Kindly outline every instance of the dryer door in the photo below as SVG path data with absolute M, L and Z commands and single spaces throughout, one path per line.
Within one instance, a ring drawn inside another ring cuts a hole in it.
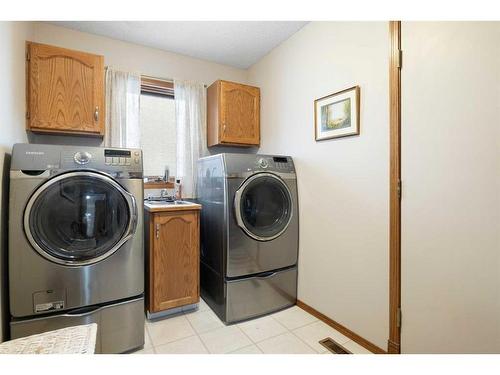
M 49 180 L 40 186 L 31 197 L 27 204 L 24 216 L 24 228 L 28 239 L 36 251 L 45 258 L 59 264 L 79 266 L 95 263 L 112 255 L 126 241 L 134 234 L 137 222 L 137 210 L 135 198 L 110 177 L 99 173 L 88 171 L 79 171 L 59 175 Z
M 292 200 L 290 191 L 284 181 L 276 175 L 271 173 L 258 173 L 246 179 L 235 194 L 235 208 L 236 220 L 239 227 L 244 230 L 246 234 L 254 239 L 261 241 L 270 241 L 280 236 L 287 228 L 292 217 Z

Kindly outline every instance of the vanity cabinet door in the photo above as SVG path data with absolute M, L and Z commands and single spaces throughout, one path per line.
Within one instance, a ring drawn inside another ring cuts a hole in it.
M 27 130 L 40 133 L 78 134 L 83 135 L 104 136 L 104 60 L 102 56 L 27 41 Z
M 199 211 L 158 212 L 153 215 L 152 225 L 153 245 L 151 257 L 150 270 L 150 298 L 151 302 L 150 312 L 157 312 L 172 308 L 199 302 Z

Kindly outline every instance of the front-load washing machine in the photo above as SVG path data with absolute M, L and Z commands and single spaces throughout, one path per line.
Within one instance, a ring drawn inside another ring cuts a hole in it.
M 256 317 L 291 306 L 296 303 L 297 289 L 297 263 L 299 242 L 297 180 L 293 159 L 289 156 L 242 154 L 220 154 L 200 159 L 198 163 L 198 200 L 203 208 L 201 215 L 201 260 L 200 264 L 201 292 L 203 298 L 224 322 L 232 323 Z
M 144 261 L 143 238 L 143 185 L 142 152 L 138 149 L 127 149 L 27 144 L 16 144 L 13 148 L 10 173 L 9 232 L 8 261 L 9 267 L 10 332 L 13 339 L 74 325 L 96 322 L 98 326 L 96 353 L 121 353 L 144 345 Z

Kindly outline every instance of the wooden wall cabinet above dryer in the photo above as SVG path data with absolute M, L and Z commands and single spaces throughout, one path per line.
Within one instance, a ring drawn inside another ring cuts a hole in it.
M 207 134 L 208 146 L 222 145 L 237 146 L 260 146 L 260 88 L 222 80 L 218 80 L 211 85 L 207 91 Z
M 27 130 L 40 133 L 77 134 L 103 137 L 104 133 L 104 60 L 102 56 L 27 41 L 26 49 L 27 67 Z

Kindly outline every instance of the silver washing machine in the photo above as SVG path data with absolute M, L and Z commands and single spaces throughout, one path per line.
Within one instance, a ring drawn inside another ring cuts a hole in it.
M 203 298 L 224 322 L 231 323 L 253 318 L 285 308 L 296 303 L 297 289 L 297 266 L 299 233 L 298 228 L 298 213 L 297 180 L 292 157 L 286 156 L 243 154 L 220 154 L 200 159 L 198 163 L 198 199 L 203 208 L 201 215 L 201 293 Z
M 13 339 L 70 326 L 94 322 L 98 324 L 96 353 L 121 353 L 144 345 L 144 261 L 143 238 L 143 185 L 142 152 L 137 149 L 125 149 L 27 144 L 16 144 L 13 148 L 10 177 L 9 230 L 8 262 L 9 266 L 10 332 Z

